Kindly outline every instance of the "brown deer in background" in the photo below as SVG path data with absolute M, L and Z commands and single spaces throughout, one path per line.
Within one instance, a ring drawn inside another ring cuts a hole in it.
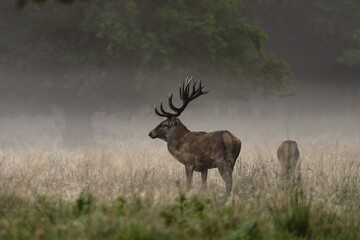
M 232 175 L 235 163 L 241 149 L 241 141 L 228 131 L 219 131 L 207 133 L 205 132 L 190 132 L 181 122 L 178 118 L 185 109 L 189 102 L 202 95 L 207 94 L 210 90 L 203 91 L 203 87 L 200 80 L 198 87 L 196 81 L 191 87 L 191 78 L 187 78 L 181 84 L 179 90 L 180 99 L 182 100 L 182 106 L 179 108 L 175 107 L 172 102 L 173 92 L 169 94 L 168 102 L 169 106 L 175 113 L 165 112 L 161 101 L 160 104 L 160 113 L 155 105 L 154 109 L 156 114 L 162 117 L 166 117 L 166 120 L 162 121 L 158 126 L 148 134 L 152 139 L 159 138 L 167 142 L 167 146 L 170 153 L 180 162 L 185 165 L 187 181 L 187 189 L 191 188 L 193 173 L 194 171 L 201 172 L 202 182 L 202 187 L 206 188 L 208 169 L 218 168 L 221 176 L 225 182 L 227 195 L 232 191 Z
M 291 140 L 287 140 L 282 143 L 279 147 L 277 151 L 277 156 L 281 166 L 281 173 L 282 177 L 289 177 L 293 175 L 300 155 L 296 142 Z

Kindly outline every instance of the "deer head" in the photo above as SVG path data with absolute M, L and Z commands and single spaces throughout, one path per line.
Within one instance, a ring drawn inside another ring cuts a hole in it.
M 187 77 L 184 81 L 181 82 L 179 89 L 179 96 L 182 101 L 182 106 L 179 108 L 175 107 L 172 101 L 173 97 L 173 92 L 169 92 L 168 102 L 170 109 L 175 113 L 165 112 L 163 105 L 161 100 L 160 103 L 160 112 L 157 108 L 155 104 L 154 110 L 157 115 L 162 117 L 166 117 L 166 120 L 162 121 L 158 126 L 149 133 L 149 136 L 154 139 L 159 138 L 167 142 L 169 134 L 178 126 L 183 126 L 178 118 L 185 109 L 189 103 L 196 98 L 202 95 L 207 94 L 211 89 L 202 91 L 204 87 L 201 82 L 192 84 L 192 77 L 190 78 Z

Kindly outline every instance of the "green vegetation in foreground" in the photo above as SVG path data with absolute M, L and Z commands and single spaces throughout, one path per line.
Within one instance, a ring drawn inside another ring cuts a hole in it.
M 12 196 L 2 195 L 0 199 L 0 239 L 224 239 L 228 240 L 235 239 L 360 239 L 359 213 L 355 211 L 344 211 L 340 213 L 324 205 L 314 204 L 309 194 L 305 194 L 300 187 L 280 189 L 277 199 L 268 203 L 268 208 L 261 211 L 257 209 L 249 209 L 236 203 L 235 197 L 229 204 L 218 199 L 212 200 L 204 196 L 198 195 L 188 196 L 181 191 L 171 204 L 162 204 L 152 199 L 139 197 L 135 195 L 127 198 L 121 196 L 112 202 L 102 203 L 98 202 L 89 194 L 83 193 L 75 202 L 67 202 L 46 197 L 40 197 L 31 201 Z

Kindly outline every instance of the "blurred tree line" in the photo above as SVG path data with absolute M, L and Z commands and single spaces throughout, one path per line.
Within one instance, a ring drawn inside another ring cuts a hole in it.
M 269 41 L 265 48 L 266 51 L 275 52 L 289 63 L 292 71 L 297 79 L 301 78 L 310 80 L 319 79 L 327 83 L 343 81 L 347 79 L 347 84 L 357 85 L 360 68 L 360 29 L 360 1 L 354 0 L 315 0 L 311 1 L 303 0 L 262 0 L 260 4 L 255 4 L 250 0 L 245 0 L 245 9 L 244 14 L 247 19 L 256 21 L 265 30 L 269 37 Z
M 160 92 L 168 91 L 171 83 L 178 82 L 187 75 L 193 75 L 204 81 L 221 95 L 231 98 L 246 98 L 258 92 L 268 95 L 282 95 L 291 94 L 294 90 L 288 66 L 285 62 L 266 55 L 261 47 L 268 36 L 255 24 L 246 22 L 242 16 L 242 2 L 238 0 L 207 0 L 203 1 L 181 0 L 174 1 L 110 0 L 73 1 L 71 5 L 63 5 L 56 1 L 18 1 L 19 10 L 9 1 L 1 2 L 0 45 L 1 50 L 0 65 L 3 103 L 10 102 L 15 104 L 2 104 L 13 107 L 7 111 L 49 112 L 54 105 L 63 108 L 66 120 L 64 139 L 72 145 L 77 138 L 81 142 L 91 138 L 91 114 L 96 111 L 124 111 L 137 108 L 141 104 L 151 105 L 157 102 Z
M 359 70 L 359 38 L 357 33 L 360 14 L 360 3 L 355 0 L 334 1 L 316 0 L 312 1 L 302 0 L 204 0 L 200 1 L 180 0 L 173 1 L 111 0 L 85 0 L 81 1 L 61 0 L 19 0 L 17 8 L 11 0 L 0 3 L 1 26 L 0 31 L 0 86 L 3 112 L 26 111 L 33 113 L 49 113 L 53 105 L 63 109 L 66 117 L 65 141 L 73 145 L 76 138 L 81 142 L 91 138 L 91 115 L 96 111 L 130 111 L 146 104 L 153 103 L 176 82 L 188 75 L 192 75 L 205 81 L 219 97 L 236 98 L 247 98 L 258 93 L 281 96 L 295 93 L 295 87 L 287 63 L 274 57 L 279 55 L 288 61 L 296 78 L 305 74 L 325 77 L 330 74 L 344 73 L 345 65 L 352 67 L 352 73 Z M 263 44 L 270 36 L 264 52 Z
M 259 5 L 250 0 L 244 0 L 244 15 L 246 19 L 255 21 L 261 26 L 268 35 L 269 39 L 265 47 L 265 52 L 274 52 L 288 62 L 297 81 L 301 81 L 301 84 L 313 87 L 323 87 L 326 85 L 333 85 L 345 89 L 348 93 L 349 102 L 347 112 L 357 115 L 360 111 L 360 80 L 359 82 L 360 68 L 360 1 L 354 0 L 261 0 Z

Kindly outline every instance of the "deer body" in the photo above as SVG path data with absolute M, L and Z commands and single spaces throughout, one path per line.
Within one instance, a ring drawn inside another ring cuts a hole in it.
M 176 132 L 169 140 L 167 145 L 169 151 L 177 160 L 185 165 L 193 165 L 195 171 L 202 171 L 224 165 L 233 166 L 239 154 L 241 146 L 241 141 L 227 131 L 218 131 L 209 133 L 201 132 Z
M 281 172 L 282 176 L 287 177 L 293 175 L 294 172 L 297 165 L 298 159 L 300 155 L 296 141 L 288 140 L 282 143 L 279 147 L 277 151 L 277 156 L 281 166 Z
M 191 188 L 193 171 L 201 172 L 203 189 L 206 185 L 208 169 L 218 168 L 221 176 L 225 182 L 227 195 L 231 192 L 232 186 L 232 174 L 236 161 L 241 149 L 241 144 L 240 140 L 228 131 L 217 131 L 208 133 L 204 132 L 190 132 L 181 122 L 177 117 L 191 100 L 208 92 L 202 92 L 201 81 L 197 91 L 194 84 L 191 95 L 189 88 L 190 81 L 186 81 L 180 89 L 180 97 L 184 103 L 182 108 L 178 108 L 174 107 L 171 101 L 172 93 L 169 97 L 169 105 L 172 110 L 176 111 L 176 114 L 171 114 L 164 111 L 161 102 L 160 107 L 161 113 L 159 113 L 155 106 L 155 112 L 159 115 L 168 118 L 163 121 L 153 130 L 148 134 L 152 138 L 159 138 L 167 142 L 168 149 L 172 156 L 180 162 L 185 165 L 187 181 L 187 188 Z

